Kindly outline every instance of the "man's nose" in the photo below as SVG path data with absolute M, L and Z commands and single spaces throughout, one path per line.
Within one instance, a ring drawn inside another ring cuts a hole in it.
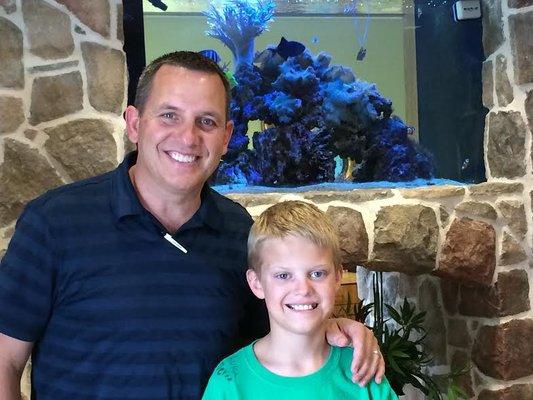
M 177 134 L 182 143 L 187 146 L 193 147 L 199 144 L 200 137 L 199 135 L 198 128 L 193 120 L 192 122 L 187 122 L 182 125 Z

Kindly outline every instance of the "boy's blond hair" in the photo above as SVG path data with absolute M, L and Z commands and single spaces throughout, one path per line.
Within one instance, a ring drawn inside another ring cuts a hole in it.
M 306 239 L 318 246 L 331 250 L 336 273 L 342 271 L 340 247 L 337 232 L 328 216 L 312 204 L 301 201 L 284 201 L 271 206 L 258 217 L 252 227 L 248 239 L 248 265 L 252 269 L 260 273 L 261 261 L 261 246 L 267 239 L 282 239 L 289 236 L 294 236 Z

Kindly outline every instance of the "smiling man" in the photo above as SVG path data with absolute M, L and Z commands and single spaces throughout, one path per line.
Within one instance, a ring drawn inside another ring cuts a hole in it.
M 52 190 L 29 203 L 17 223 L 17 227 L 0 267 L 0 400 L 20 399 L 20 376 L 28 357 L 32 355 L 32 396 L 38 400 L 53 399 L 199 399 L 214 365 L 235 349 L 267 333 L 267 319 L 264 306 L 248 292 L 246 281 L 246 239 L 253 221 L 244 208 L 212 190 L 206 183 L 226 151 L 233 127 L 229 117 L 229 84 L 220 68 L 213 62 L 194 52 L 176 52 L 161 57 L 147 66 L 140 79 L 134 106 L 129 106 L 125 113 L 128 136 L 138 147 L 114 171 Z M 362 324 L 342 320 L 330 323 L 329 337 L 337 344 L 349 340 L 338 330 L 339 326 L 359 350 L 352 369 L 362 382 L 383 375 L 383 360 L 373 352 L 377 346 L 374 336 Z

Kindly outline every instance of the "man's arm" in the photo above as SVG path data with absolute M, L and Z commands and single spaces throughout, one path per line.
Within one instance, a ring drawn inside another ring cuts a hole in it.
M 32 350 L 33 343 L 19 340 L 0 333 L 0 400 L 21 400 L 21 395 L 20 382 L 24 368 Z
M 380 383 L 385 372 L 385 365 L 384 360 L 381 354 L 377 340 L 371 330 L 359 322 L 345 318 L 336 318 L 329 321 L 326 334 L 328 342 L 332 345 L 342 347 L 353 345 L 354 353 L 351 369 L 353 382 L 358 382 L 361 386 L 365 385 L 374 377 L 375 382 Z

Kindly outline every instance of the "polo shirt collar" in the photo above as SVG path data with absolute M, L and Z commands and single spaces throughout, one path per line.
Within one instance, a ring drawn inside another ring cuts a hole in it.
M 113 180 L 111 202 L 111 206 L 117 221 L 127 216 L 148 214 L 139 200 L 129 176 L 129 169 L 135 164 L 137 157 L 137 151 L 133 151 L 125 156 L 121 164 L 117 167 L 113 173 Z M 187 223 L 184 224 L 182 228 L 188 228 L 199 227 L 206 225 L 218 231 L 224 231 L 224 226 L 223 215 L 220 210 L 218 196 L 206 183 L 202 189 L 201 196 L 201 203 L 200 207 Z

